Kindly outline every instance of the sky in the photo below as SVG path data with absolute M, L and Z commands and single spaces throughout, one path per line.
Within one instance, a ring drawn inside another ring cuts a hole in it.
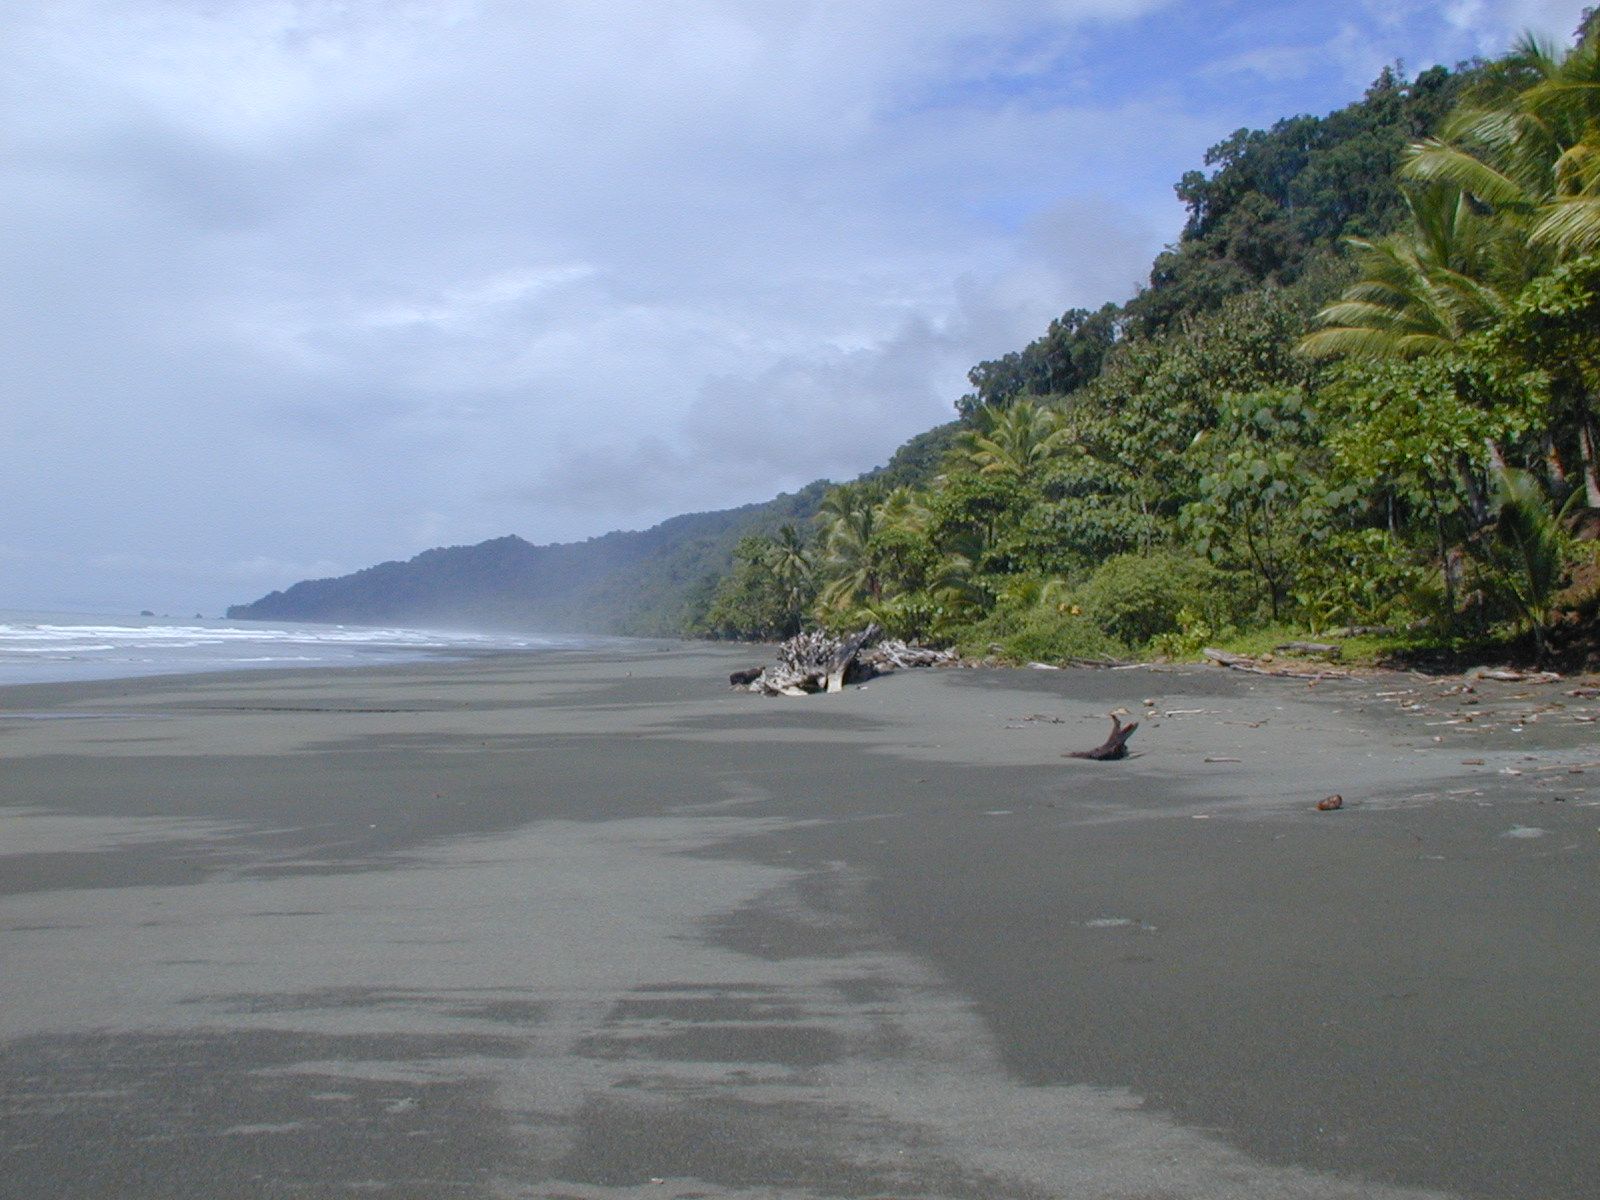
M 1388 62 L 1409 71 L 1501 51 L 1524 29 L 1568 39 L 1585 5 L 1551 0 L 1355 0 L 1260 3 L 1228 0 L 8 0 L 0 9 L 0 328 L 0 608 L 213 613 L 296 581 L 513 533 L 540 544 L 647 526 L 673 514 L 759 501 L 822 477 L 846 479 L 883 462 L 904 439 L 950 418 L 972 364 L 1022 347 L 1065 309 L 1127 299 L 1184 221 L 1171 184 L 1232 130 L 1350 103 Z

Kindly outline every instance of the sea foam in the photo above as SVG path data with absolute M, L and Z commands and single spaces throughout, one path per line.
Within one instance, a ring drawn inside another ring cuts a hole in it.
M 594 639 L 526 634 L 458 632 L 404 628 L 308 624 L 282 624 L 154 618 L 115 619 L 59 613 L 0 612 L 0 685 L 146 675 L 280 667 L 378 665 L 383 663 L 463 657 L 485 653 L 541 650 L 589 645 Z

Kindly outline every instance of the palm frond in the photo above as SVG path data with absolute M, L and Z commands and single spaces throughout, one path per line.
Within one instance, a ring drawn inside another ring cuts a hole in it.
M 1526 186 L 1466 151 L 1436 139 L 1412 145 L 1402 169 L 1402 175 L 1410 179 L 1453 186 L 1491 206 L 1515 211 L 1532 209 L 1536 202 Z
M 1546 207 L 1542 212 L 1530 235 L 1530 239 L 1535 245 L 1555 247 L 1564 257 L 1590 253 L 1600 248 L 1600 197 L 1583 196 L 1559 200 Z

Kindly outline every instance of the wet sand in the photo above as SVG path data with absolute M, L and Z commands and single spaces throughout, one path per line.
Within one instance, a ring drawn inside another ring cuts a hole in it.
M 669 646 L 634 654 L 553 654 L 401 668 L 33 686 L 0 690 L 0 1197 L 513 1196 L 524 1197 L 1581 1197 L 1600 1193 L 1600 725 L 1600 698 L 1569 696 L 1570 685 L 1479 684 L 1472 694 L 1406 675 L 1307 684 L 1214 670 L 906 672 L 833 697 L 768 700 L 724 688 L 727 671 L 760 660 L 749 648 Z M 1103 765 L 1059 757 L 1099 743 L 1117 705 L 1141 715 L 1131 760 Z M 1336 814 L 1312 809 L 1330 791 L 1347 802 Z

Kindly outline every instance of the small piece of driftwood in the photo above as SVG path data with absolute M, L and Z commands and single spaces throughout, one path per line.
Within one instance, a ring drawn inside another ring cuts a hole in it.
M 764 668 L 756 667 L 732 672 L 729 677 L 730 686 L 746 687 L 761 677 Z
M 1062 756 L 1067 757 L 1099 761 L 1119 760 L 1126 757 L 1128 753 L 1126 742 L 1138 728 L 1138 722 L 1132 722 L 1124 726 L 1114 713 L 1111 718 L 1113 724 L 1111 732 L 1104 743 L 1092 750 L 1068 752 Z

